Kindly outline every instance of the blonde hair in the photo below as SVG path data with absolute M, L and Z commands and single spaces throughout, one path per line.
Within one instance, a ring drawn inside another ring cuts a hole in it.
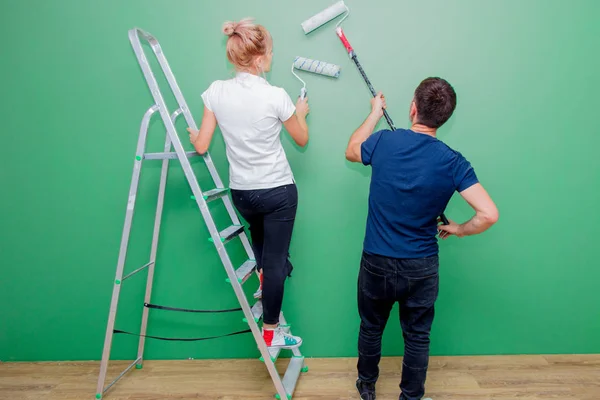
M 270 34 L 264 26 L 253 23 L 253 19 L 249 18 L 245 18 L 237 22 L 228 21 L 224 23 L 222 31 L 228 38 L 226 47 L 227 57 L 230 62 L 239 70 L 243 70 L 250 69 L 254 67 L 253 63 L 256 57 L 266 55 L 272 48 L 272 39 Z

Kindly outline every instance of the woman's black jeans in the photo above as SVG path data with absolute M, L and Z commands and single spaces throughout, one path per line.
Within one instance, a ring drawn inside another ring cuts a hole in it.
M 291 273 L 293 267 L 289 261 L 289 248 L 296 214 L 298 198 L 297 188 L 295 183 L 274 188 L 254 190 L 231 190 L 233 203 L 244 219 L 249 223 L 253 249 L 258 268 L 263 270 L 262 302 L 263 306 L 263 323 L 268 324 L 278 324 L 284 292 L 284 284 L 286 279 Z
M 419 400 L 423 397 L 429 357 L 430 333 L 434 316 L 434 305 L 438 295 L 439 285 L 439 260 L 437 255 L 418 259 L 397 259 L 363 253 L 358 280 L 358 304 L 361 320 L 358 349 L 359 353 L 358 374 L 362 381 L 375 383 L 380 375 L 378 366 L 381 355 L 381 339 L 393 305 L 399 302 L 400 320 L 404 341 L 404 353 L 401 385 L 401 400 Z

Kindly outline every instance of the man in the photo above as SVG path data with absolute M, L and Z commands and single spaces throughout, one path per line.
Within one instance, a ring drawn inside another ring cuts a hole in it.
M 411 129 L 385 130 L 372 134 L 386 107 L 385 97 L 380 93 L 372 101 L 372 112 L 350 138 L 345 157 L 350 161 L 371 165 L 372 169 L 367 226 L 358 281 L 358 304 L 361 321 L 358 348 L 359 352 L 357 388 L 363 400 L 375 400 L 375 384 L 378 378 L 381 353 L 381 340 L 392 306 L 398 301 L 405 347 L 400 400 L 422 400 L 429 358 L 430 329 L 434 318 L 434 306 L 438 293 L 438 247 L 436 233 L 444 240 L 452 235 L 460 237 L 482 233 L 498 220 L 498 212 L 496 206 L 480 183 L 470 163 L 461 155 L 436 138 L 437 131 L 452 115 L 456 105 L 456 94 L 449 82 L 439 78 L 427 78 L 417 87 L 410 108 Z M 470 220 L 461 225 L 449 220 L 449 225 L 438 225 L 440 216 L 456 190 L 476 212 Z

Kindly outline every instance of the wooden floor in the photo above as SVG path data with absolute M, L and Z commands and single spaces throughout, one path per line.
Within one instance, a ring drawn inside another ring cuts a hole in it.
M 550 399 L 573 400 L 600 400 L 600 355 L 579 356 L 434 357 L 431 361 L 426 394 L 436 400 L 535 400 Z M 272 399 L 274 390 L 265 368 L 258 360 L 215 360 L 211 361 L 147 361 L 142 370 L 132 370 L 105 395 L 106 400 L 218 399 L 222 400 L 245 399 Z M 98 362 L 64 362 L 60 363 L 0 363 L 0 399 L 5 400 L 94 400 Z M 358 399 L 354 386 L 356 359 L 308 359 L 309 372 L 301 377 L 293 400 Z M 387 358 L 382 361 L 380 379 L 377 386 L 378 400 L 398 400 L 398 384 L 401 358 Z M 113 362 L 109 370 L 109 377 L 115 378 L 129 363 Z

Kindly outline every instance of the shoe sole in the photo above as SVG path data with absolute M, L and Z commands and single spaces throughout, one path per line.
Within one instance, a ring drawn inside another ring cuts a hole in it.
M 290 345 L 272 346 L 268 346 L 268 348 L 279 349 L 287 349 L 287 350 L 291 349 L 295 349 L 301 346 L 302 344 L 302 339 L 300 342 L 294 345 Z

